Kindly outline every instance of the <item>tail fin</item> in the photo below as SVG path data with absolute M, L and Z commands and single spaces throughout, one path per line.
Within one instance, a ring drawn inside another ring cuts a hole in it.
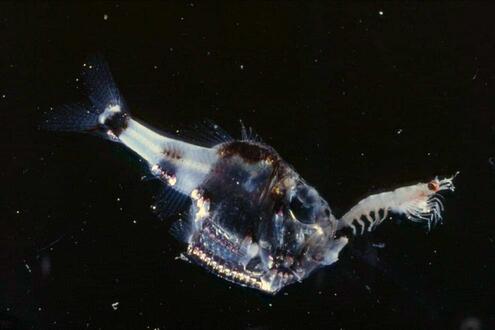
M 127 120 L 129 113 L 125 104 L 113 79 L 108 66 L 101 56 L 95 56 L 88 59 L 84 66 L 82 75 L 90 103 L 71 104 L 62 106 L 47 114 L 41 125 L 42 128 L 57 131 L 76 132 L 97 133 L 113 140 L 117 140 L 119 135 L 126 126 Z

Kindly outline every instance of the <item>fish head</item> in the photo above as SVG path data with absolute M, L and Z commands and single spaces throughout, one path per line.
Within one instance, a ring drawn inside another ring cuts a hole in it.
M 332 263 L 336 261 L 334 250 L 337 222 L 326 200 L 322 198 L 316 189 L 301 178 L 293 171 L 290 176 L 284 178 L 275 189 L 283 192 L 278 204 L 275 208 L 269 225 L 261 226 L 259 243 L 261 260 L 266 271 L 263 277 L 263 290 L 272 293 L 276 293 L 282 288 L 292 283 L 300 281 L 310 275 L 315 269 Z

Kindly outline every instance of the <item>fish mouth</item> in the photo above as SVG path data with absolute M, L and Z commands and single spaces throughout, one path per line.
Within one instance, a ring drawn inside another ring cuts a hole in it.
M 206 249 L 199 245 L 189 244 L 187 250 L 188 258 L 211 272 L 224 279 L 239 285 L 255 289 L 274 296 L 278 291 L 287 285 L 294 282 L 298 279 L 291 273 L 274 269 L 262 272 L 258 272 L 247 270 L 244 266 L 227 261 L 215 255 Z

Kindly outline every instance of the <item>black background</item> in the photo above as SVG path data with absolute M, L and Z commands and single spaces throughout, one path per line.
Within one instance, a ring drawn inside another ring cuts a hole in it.
M 0 3 L 1 216 L 0 225 L 0 328 L 69 329 L 282 328 L 369 329 L 469 329 L 492 329 L 495 324 L 494 307 L 494 170 L 489 158 L 495 154 L 494 97 L 495 86 L 494 5 L 487 3 L 374 3 L 346 4 L 244 3 L 227 5 L 195 3 L 12 3 Z M 447 198 L 444 224 L 429 233 L 416 226 L 388 222 L 375 232 L 352 241 L 341 255 L 341 261 L 272 297 L 232 285 L 175 258 L 184 248 L 167 233 L 173 218 L 161 222 L 150 211 L 154 184 L 139 180 L 145 172 L 135 156 L 120 146 L 90 136 L 47 133 L 36 129 L 42 113 L 54 106 L 82 99 L 82 85 L 76 80 L 87 56 L 98 52 L 104 54 L 134 116 L 166 132 L 210 118 L 238 137 L 240 118 L 252 127 L 327 198 L 337 217 L 367 194 L 460 171 L 456 192 Z

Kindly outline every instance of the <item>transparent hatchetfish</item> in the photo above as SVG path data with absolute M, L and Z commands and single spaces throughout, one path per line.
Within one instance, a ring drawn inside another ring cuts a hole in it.
M 309 184 L 272 148 L 243 126 L 241 139 L 233 139 L 215 125 L 211 125 L 210 143 L 190 143 L 173 134 L 160 133 L 134 118 L 117 88 L 106 63 L 102 59 L 94 58 L 86 63 L 82 75 L 88 91 L 89 103 L 66 105 L 48 114 L 42 125 L 47 129 L 90 133 L 124 145 L 144 160 L 148 166 L 150 175 L 160 181 L 167 191 L 157 205 L 163 216 L 171 215 L 182 208 L 186 210 L 187 219 L 177 220 L 171 227 L 172 234 L 188 246 L 182 256 L 224 279 L 237 284 L 272 294 L 291 284 L 301 281 L 320 268 L 335 263 L 350 237 L 373 229 L 392 216 L 400 216 L 411 221 L 424 224 L 429 229 L 442 220 L 443 203 L 441 192 L 454 190 L 453 180 L 455 176 L 398 188 L 392 191 L 372 195 L 362 200 L 340 218 L 335 217 L 328 204 L 313 186 Z

